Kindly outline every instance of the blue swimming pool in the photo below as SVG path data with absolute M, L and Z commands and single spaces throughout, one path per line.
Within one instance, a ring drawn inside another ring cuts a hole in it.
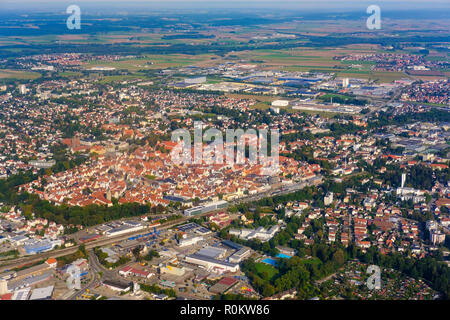
M 290 259 L 291 257 L 291 256 L 284 254 L 280 253 L 275 257 L 281 258 L 285 258 Z
M 275 259 L 270 258 L 266 258 L 261 261 L 264 263 L 269 264 L 273 266 L 276 266 L 277 262 Z

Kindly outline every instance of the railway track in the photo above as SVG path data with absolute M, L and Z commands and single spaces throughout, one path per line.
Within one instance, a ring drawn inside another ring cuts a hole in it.
M 6 264 L 0 265 L 0 273 L 1 273 L 20 267 L 32 264 L 50 258 L 56 258 L 75 253 L 79 249 L 80 245 L 76 245 L 72 247 L 49 251 L 35 255 L 19 258 Z M 148 233 L 152 227 L 149 226 L 141 230 L 132 232 L 118 236 L 98 239 L 85 244 L 86 250 L 92 249 L 99 246 L 104 246 L 128 239 L 128 238 Z M 272 192 L 268 192 L 261 194 L 248 197 L 230 202 L 233 204 L 244 202 L 250 202 L 259 200 L 265 197 L 276 195 L 281 195 L 295 192 L 310 184 L 308 183 L 302 183 L 291 189 L 272 190 Z M 169 222 L 159 226 L 157 230 L 164 230 L 192 219 L 192 217 L 183 217 L 177 220 Z M 209 212 L 197 215 L 194 217 L 200 217 L 212 212 Z
M 16 268 L 35 263 L 50 258 L 56 258 L 64 256 L 75 253 L 79 249 L 80 245 L 76 245 L 68 248 L 54 250 L 38 254 L 17 259 L 12 262 L 6 264 L 0 265 L 0 272 L 4 272 Z M 141 230 L 132 232 L 118 236 L 105 238 L 101 238 L 85 244 L 87 250 L 95 248 L 95 247 L 108 245 L 113 243 L 125 240 L 133 236 L 136 236 L 148 233 L 153 227 L 147 227 Z M 170 228 L 176 225 L 187 221 L 193 217 L 184 217 L 177 220 L 169 222 L 158 227 L 159 230 L 162 230 Z M 197 215 L 202 216 L 206 214 Z

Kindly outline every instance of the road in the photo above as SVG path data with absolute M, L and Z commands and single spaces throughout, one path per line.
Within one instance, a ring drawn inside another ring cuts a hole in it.
M 36 263 L 49 258 L 56 258 L 75 253 L 79 249 L 79 244 L 72 247 L 45 252 L 31 256 L 23 257 L 10 261 L 6 264 L 0 266 L 0 273 L 28 264 Z M 234 200 L 229 203 L 233 204 L 248 202 L 257 201 L 267 197 L 293 193 L 311 184 L 307 181 L 305 182 L 299 183 L 286 187 L 268 191 L 267 192 Z M 130 237 L 148 233 L 153 227 L 148 227 L 144 229 L 113 237 L 101 238 L 85 244 L 86 250 L 92 249 L 96 247 L 108 245 L 128 239 Z M 194 217 L 183 217 L 174 221 L 171 221 L 159 226 L 157 230 L 164 230 L 192 219 Z M 194 216 L 197 218 L 209 214 L 210 212 L 205 213 Z
M 82 288 L 80 289 L 82 290 L 77 291 L 70 296 L 64 299 L 67 300 L 75 300 L 81 296 L 86 290 L 91 289 L 97 285 L 95 284 L 99 283 L 95 280 L 97 279 L 96 274 L 92 273 L 91 274 L 91 278 L 88 284 Z
M 91 278 L 88 284 L 83 287 L 78 291 L 71 295 L 65 300 L 75 300 L 88 290 L 90 290 L 98 285 L 102 277 L 109 280 L 112 280 L 120 278 L 118 274 L 114 271 L 108 269 L 102 266 L 99 261 L 93 250 L 92 249 L 88 251 L 90 270 Z
M 89 250 L 88 255 L 89 253 L 89 263 L 92 271 L 96 273 L 96 274 L 100 274 L 101 272 L 102 276 L 101 277 L 106 279 L 109 280 L 116 280 L 120 279 L 120 277 L 116 271 L 107 269 L 103 266 L 102 266 L 93 250 Z
M 322 284 L 322 283 L 327 281 L 333 278 L 334 277 L 344 269 L 344 267 L 339 268 L 335 273 L 334 271 L 334 273 L 319 280 L 317 280 L 314 282 L 318 285 Z
M 76 245 L 68 248 L 54 250 L 38 254 L 17 259 L 7 264 L 0 266 L 0 272 L 2 272 L 28 264 L 34 263 L 51 258 L 56 258 L 67 255 L 75 253 L 78 249 L 80 245 Z M 144 229 L 113 237 L 103 238 L 90 242 L 85 244 L 86 249 L 91 249 L 95 247 L 108 245 L 113 243 L 122 241 L 127 239 L 130 237 L 144 234 L 149 232 L 154 227 L 148 227 Z M 185 222 L 193 217 L 184 217 L 174 221 L 169 222 L 158 227 L 159 230 L 166 229 L 178 224 Z M 206 215 L 202 214 L 198 216 Z

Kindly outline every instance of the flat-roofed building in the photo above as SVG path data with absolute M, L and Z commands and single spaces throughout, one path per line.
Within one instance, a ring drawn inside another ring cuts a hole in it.
M 196 254 L 186 256 L 185 261 L 205 268 L 208 270 L 212 270 L 226 272 L 226 271 L 231 272 L 237 272 L 239 269 L 239 264 L 219 260 L 200 255 Z
M 28 300 L 28 298 L 30 295 L 31 288 L 28 287 L 28 288 L 21 289 L 14 291 L 13 295 L 11 299 L 12 300 L 17 300 L 21 301 Z
M 39 288 L 33 290 L 29 300 L 50 300 L 53 294 L 54 288 L 54 286 L 47 286 L 49 287 Z
M 154 274 L 148 271 L 135 268 L 134 268 L 130 266 L 127 266 L 119 270 L 119 274 L 120 274 L 126 277 L 129 276 L 133 276 L 147 278 L 147 279 L 152 277 Z
M 16 275 L 15 279 L 18 280 L 28 277 L 33 276 L 37 276 L 35 275 L 43 273 L 50 270 L 51 270 L 51 268 L 47 263 L 43 263 L 36 266 L 31 267 L 23 270 L 18 271 Z
M 203 237 L 201 236 L 192 236 L 194 237 L 181 238 L 179 241 L 178 245 L 181 247 L 193 245 L 203 240 Z
M 127 292 L 131 290 L 131 284 L 129 283 L 125 283 L 114 281 L 108 280 L 104 280 L 103 283 L 103 285 L 114 291 Z
M 138 231 L 144 229 L 144 226 L 139 224 L 134 226 L 130 225 L 131 224 L 127 224 L 116 228 L 114 228 L 105 232 L 105 235 L 110 237 L 114 236 L 118 236 L 124 234 L 133 232 Z
M 216 259 L 224 257 L 227 251 L 225 248 L 214 247 L 212 246 L 208 246 L 199 250 L 196 254 L 200 255 L 205 256 Z
M 289 101 L 287 100 L 276 100 L 271 103 L 271 105 L 274 107 L 285 107 L 289 106 Z
M 270 240 L 280 229 L 279 225 L 275 225 L 270 228 L 266 229 L 262 227 L 258 227 L 257 229 L 230 229 L 229 232 L 230 235 L 234 235 L 240 238 L 245 240 L 258 239 L 262 241 L 263 242 Z
M 228 258 L 229 262 L 234 263 L 239 263 L 249 257 L 252 253 L 250 248 L 249 248 L 244 247 L 237 251 Z
M 234 278 L 230 277 L 225 277 L 223 278 L 211 287 L 210 286 L 209 291 L 215 294 L 220 294 L 226 291 L 238 282 L 238 280 Z

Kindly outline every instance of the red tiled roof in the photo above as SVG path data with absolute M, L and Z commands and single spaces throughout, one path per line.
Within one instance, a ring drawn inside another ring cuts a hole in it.
M 11 300 L 13 295 L 13 293 L 9 293 L 2 295 L 0 300 Z
M 236 280 L 238 279 L 236 279 L 229 277 L 225 277 L 223 278 L 218 282 L 221 284 L 227 285 L 230 286 L 238 281 Z

